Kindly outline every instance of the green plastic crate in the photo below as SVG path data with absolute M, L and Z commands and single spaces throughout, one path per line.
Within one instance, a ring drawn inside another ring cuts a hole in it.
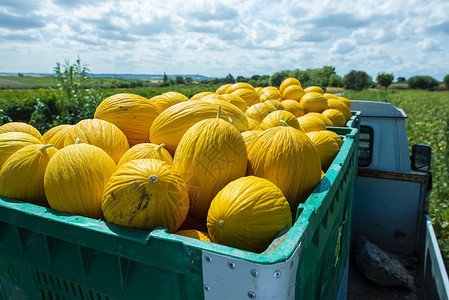
M 214 299 L 294 299 L 336 299 L 341 293 L 348 262 L 351 221 L 351 211 L 356 163 L 358 131 L 354 128 L 331 128 L 344 138 L 343 146 L 323 179 L 306 202 L 299 207 L 297 220 L 287 233 L 280 235 L 264 253 L 258 254 L 168 233 L 163 229 L 157 229 L 151 232 L 124 227 L 84 217 L 69 214 L 7 198 L 0 197 L 0 299 Z

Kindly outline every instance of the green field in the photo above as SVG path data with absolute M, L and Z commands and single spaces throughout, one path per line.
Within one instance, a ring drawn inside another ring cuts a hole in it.
M 32 89 L 49 89 L 58 87 L 58 80 L 54 77 L 48 76 L 0 76 L 0 90 L 9 90 Z M 83 84 L 85 88 L 118 88 L 141 87 L 149 87 L 158 85 L 153 80 L 147 79 L 133 79 L 111 78 L 91 78 L 86 79 Z
M 408 116 L 406 123 L 409 144 L 423 144 L 430 145 L 433 150 L 432 162 L 433 186 L 429 210 L 446 264 L 449 267 L 449 174 L 449 151 L 448 147 L 449 131 L 449 92 L 445 91 L 428 92 L 421 90 L 393 89 L 386 93 L 382 90 L 345 91 L 340 88 L 339 92 L 349 99 L 380 101 L 386 101 L 405 110 Z M 48 89 L 32 90 L 0 90 L 0 124 L 13 120 L 29 122 L 42 132 L 53 126 L 64 123 L 74 123 L 83 118 L 92 118 L 96 106 L 106 97 L 116 93 L 129 92 L 150 98 L 168 91 L 177 91 L 189 97 L 203 91 L 215 91 L 217 86 L 173 86 L 165 88 L 108 89 L 81 91 L 70 101 L 61 91 Z

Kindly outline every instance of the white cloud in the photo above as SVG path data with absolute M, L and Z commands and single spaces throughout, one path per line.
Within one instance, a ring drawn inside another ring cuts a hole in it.
M 434 52 L 442 50 L 441 44 L 438 40 L 426 38 L 422 41 L 418 42 L 416 47 L 421 53 L 430 52 Z
M 356 45 L 354 41 L 350 39 L 340 39 L 335 42 L 330 50 L 330 53 L 337 54 L 347 54 L 353 51 L 356 47 Z

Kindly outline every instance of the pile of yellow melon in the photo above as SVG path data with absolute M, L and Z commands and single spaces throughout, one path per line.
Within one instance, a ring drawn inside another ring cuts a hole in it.
M 341 137 L 325 128 L 331 126 L 344 126 L 351 116 L 349 100 L 326 93 L 318 87 L 302 88 L 298 79 L 288 78 L 278 87 L 255 88 L 244 82 L 223 85 L 214 92 L 202 92 L 189 98 L 177 92 L 168 92 L 149 99 L 133 94 L 117 94 L 103 100 L 96 109 L 93 119 L 83 120 L 74 125 L 59 125 L 42 134 L 26 123 L 12 122 L 0 126 L 0 195 L 48 207 L 60 211 L 103 220 L 114 224 L 147 230 L 163 227 L 172 233 L 255 252 L 263 252 L 281 230 L 292 226 L 298 205 L 306 200 L 331 164 L 342 144 Z

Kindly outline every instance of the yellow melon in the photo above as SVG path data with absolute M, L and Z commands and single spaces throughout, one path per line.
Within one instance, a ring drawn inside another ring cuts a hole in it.
M 305 114 L 305 110 L 303 106 L 297 101 L 296 100 L 292 100 L 286 99 L 288 100 L 283 100 L 281 103 L 286 111 L 288 111 L 292 113 L 297 117 L 299 117 Z
M 291 113 L 287 111 L 283 110 L 280 110 L 272 112 L 265 117 L 260 124 L 260 126 L 261 130 L 265 130 L 273 127 L 280 126 L 284 126 L 284 124 L 280 121 L 283 121 L 291 127 L 292 127 L 301 131 L 305 131 L 304 130 L 299 123 L 295 116 Z
M 34 144 L 42 144 L 41 140 L 34 136 L 30 134 L 22 132 L 8 132 L 0 134 L 0 169 L 4 163 L 13 153 L 22 148 L 29 145 Z
M 253 141 L 248 152 L 248 167 L 247 174 L 264 178 L 276 184 L 281 190 L 292 208 L 295 212 L 299 203 L 303 203 L 307 198 L 320 180 L 321 165 L 318 151 L 309 138 L 302 132 L 294 128 L 286 126 L 279 126 L 268 129 L 261 133 L 257 139 Z
M 98 219 L 102 218 L 101 201 L 104 189 L 111 175 L 116 169 L 116 165 L 112 159 L 105 151 L 98 147 L 84 143 L 80 143 L 66 146 L 55 153 L 48 163 L 44 178 L 44 190 L 50 207 L 56 210 Z
M 100 119 L 86 119 L 79 122 L 68 130 L 67 131 L 64 143 L 65 146 L 76 143 L 77 139 L 82 143 L 86 143 L 97 146 L 102 149 L 111 156 L 116 164 L 122 156 L 129 148 L 128 140 L 124 133 L 115 125 L 107 121 Z
M 235 95 L 241 97 L 247 104 L 247 106 L 251 106 L 257 103 L 260 103 L 260 99 L 254 89 L 245 88 L 241 88 L 234 91 L 230 94 Z
M 121 93 L 109 97 L 102 101 L 95 110 L 94 118 L 107 121 L 115 125 L 124 133 L 128 140 L 129 145 L 132 146 L 136 144 L 149 141 L 149 130 L 152 123 L 158 114 L 156 106 L 146 98 L 137 95 L 126 93 Z
M 259 97 L 262 92 L 263 91 L 263 87 L 256 87 L 255 90 L 258 96 L 259 94 Z
M 308 116 L 313 116 L 318 118 L 327 126 L 333 126 L 333 124 L 331 120 L 325 116 L 320 113 L 312 112 L 305 114 Z
M 229 83 L 227 84 L 222 85 L 214 92 L 216 93 L 222 95 L 220 94 L 225 94 L 228 87 L 229 87 L 233 84 Z
M 150 130 L 151 143 L 158 144 L 165 143 L 165 147 L 173 156 L 180 141 L 184 134 L 191 126 L 200 121 L 206 119 L 216 117 L 219 105 L 205 101 L 198 100 L 196 101 L 188 101 L 174 105 L 161 113 L 154 121 Z M 226 105 L 222 105 L 222 113 L 221 118 L 235 126 L 241 132 L 246 131 L 248 127 L 248 122 L 242 111 L 235 106 L 227 102 Z
M 338 153 L 340 148 L 337 143 L 333 138 L 322 131 L 314 131 L 306 133 L 306 134 L 311 140 L 317 149 L 320 155 L 321 167 L 323 171 L 327 171 L 327 170 Z
M 277 109 L 272 105 L 268 104 L 264 102 L 262 102 L 249 107 L 245 113 L 246 118 L 251 118 L 255 120 L 260 123 L 269 113 L 274 111 Z
M 310 86 L 306 88 L 305 87 L 304 92 L 307 93 L 313 92 L 322 93 L 320 94 L 324 95 L 324 92 L 322 88 L 318 86 Z
M 301 104 L 304 108 L 306 112 L 306 113 L 311 112 L 316 112 L 320 113 L 326 109 L 328 108 L 328 101 L 322 94 L 315 92 L 310 92 L 306 94 L 301 98 L 300 102 Z
M 205 218 L 211 202 L 213 198 L 226 184 L 233 180 L 245 175 L 247 163 L 247 156 L 246 145 L 240 132 L 233 126 L 227 122 L 219 118 L 219 117 L 198 122 L 187 130 L 180 141 L 174 157 L 173 166 L 178 171 L 188 187 L 191 203 L 190 214 L 198 218 Z
M 194 95 L 189 99 L 192 100 L 199 100 L 205 96 L 208 95 L 213 94 L 215 93 L 208 91 L 204 91 L 206 92 L 200 92 Z
M 222 95 L 214 93 L 213 94 L 209 94 L 202 97 L 201 100 L 205 101 L 218 100 L 223 100 L 221 101 L 225 100 L 222 96 Z
M 212 242 L 212 241 L 208 233 L 193 229 L 183 229 L 185 230 L 180 230 L 174 233 L 175 234 L 179 235 L 196 239 L 208 242 Z
M 216 196 L 213 200 L 207 216 L 207 226 L 209 234 L 213 242 L 248 251 L 259 253 L 265 250 L 275 238 L 281 230 L 292 226 L 292 216 L 289 204 L 279 188 L 276 185 L 265 179 L 253 176 L 247 176 L 233 181 L 224 187 Z
M 328 108 L 332 109 L 336 109 L 342 112 L 345 117 L 346 121 L 352 118 L 352 114 L 350 110 L 345 103 L 340 100 L 336 99 L 331 99 L 329 100 L 328 101 Z
M 295 100 L 299 102 L 301 99 L 305 94 L 304 90 L 298 85 L 291 85 L 287 87 L 286 87 L 283 93 L 283 99 L 288 99 Z
M 178 172 L 170 165 L 158 159 L 138 159 L 126 163 L 118 168 L 111 176 L 104 190 L 101 206 L 106 221 L 116 224 L 150 231 L 158 227 L 164 227 L 170 232 L 175 232 L 180 226 L 186 218 L 189 208 L 190 201 L 187 188 Z
M 322 134 L 325 134 L 331 137 L 332 137 L 339 147 L 340 149 L 343 144 L 343 141 L 341 137 L 336 133 L 332 131 L 328 130 L 324 130 L 323 132 L 322 130 Z
M 18 150 L 9 157 L 3 165 L 0 172 L 0 195 L 39 205 L 48 206 L 44 189 L 44 176 L 48 162 L 51 158 L 58 150 L 50 144 L 49 145 L 37 144 L 31 144 Z
M 325 98 L 329 100 L 330 99 L 337 99 L 337 96 L 331 93 L 325 93 L 323 94 Z
M 250 84 L 245 82 L 238 82 L 233 84 L 226 89 L 226 93 L 229 94 L 230 94 L 239 89 L 249 89 L 255 91 L 254 87 Z
M 45 143 L 45 140 L 39 131 L 34 127 L 33 126 L 23 122 L 10 122 L 4 124 L 0 126 L 0 135 L 1 133 L 14 132 L 21 132 L 30 134 L 37 138 L 43 143 Z
M 171 106 L 188 100 L 188 98 L 184 95 L 182 93 L 171 91 L 172 92 L 167 92 L 161 95 L 150 98 L 149 101 L 154 104 L 154 105 L 157 109 L 157 113 L 159 114 L 166 109 Z
M 246 131 L 259 130 L 260 130 L 260 122 L 257 121 L 249 117 L 247 117 L 248 123 L 248 130 Z
M 282 94 L 276 89 L 271 89 L 267 90 L 260 95 L 260 101 L 263 102 L 267 101 L 268 100 L 282 100 Z
M 297 119 L 300 125 L 301 125 L 305 132 L 315 131 L 326 130 L 326 126 L 325 124 L 320 118 L 306 114 L 307 115 L 302 116 L 298 118 Z
M 346 104 L 346 105 L 350 110 L 351 108 L 351 104 L 350 100 L 344 97 L 339 96 L 339 97 L 336 98 Z
M 284 94 L 285 89 L 290 86 L 294 85 L 295 86 L 300 86 L 298 87 L 302 88 L 302 86 L 299 80 L 295 78 L 291 77 L 283 80 L 279 88 L 281 94 Z
M 271 105 L 277 110 L 284 110 L 284 107 L 282 103 L 280 102 L 282 101 L 276 100 L 267 100 L 263 102 L 263 103 Z
M 243 113 L 246 112 L 246 111 L 248 107 L 245 101 L 240 97 L 236 95 L 230 94 L 223 94 L 221 95 L 224 100 L 238 107 Z
M 74 125 L 67 124 L 64 124 L 53 127 L 44 133 L 43 137 L 45 141 L 45 143 L 50 144 L 52 144 L 55 148 L 59 149 L 63 148 L 67 130 L 68 130 Z
M 132 160 L 139 159 L 158 159 L 172 165 L 173 160 L 172 156 L 167 150 L 163 148 L 166 145 L 162 144 L 158 145 L 149 143 L 141 143 L 132 147 L 125 152 L 117 164 L 117 168 L 118 167 Z
M 247 149 L 248 152 L 250 147 L 252 142 L 259 137 L 259 135 L 264 131 L 260 130 L 253 130 L 249 131 L 246 131 L 241 133 L 245 142 Z
M 326 109 L 326 110 L 322 112 L 322 114 L 331 120 L 335 127 L 344 127 L 346 123 L 346 119 L 342 112 L 340 110 L 334 109 Z

